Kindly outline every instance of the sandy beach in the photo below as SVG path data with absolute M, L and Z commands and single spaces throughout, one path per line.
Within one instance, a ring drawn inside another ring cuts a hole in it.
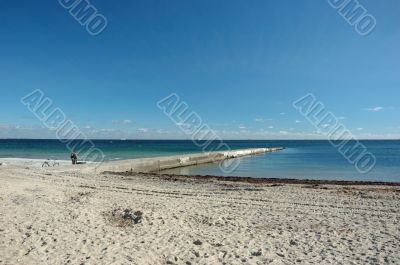
M 82 173 L 68 166 L 41 168 L 38 163 L 7 162 L 0 167 L 0 264 L 400 264 L 400 186 L 301 184 L 235 181 L 136 174 L 122 175 Z

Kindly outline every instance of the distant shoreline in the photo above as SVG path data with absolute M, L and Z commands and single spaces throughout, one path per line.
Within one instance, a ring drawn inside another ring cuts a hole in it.
M 104 139 L 100 138 L 88 139 L 78 139 L 78 138 L 73 141 L 91 140 L 96 141 L 193 141 L 190 139 L 117 139 Z M 292 139 L 281 138 L 277 139 L 222 139 L 222 141 L 330 141 L 330 139 Z M 68 139 L 46 138 L 0 138 L 0 140 L 53 140 L 55 141 L 70 140 Z M 356 139 L 359 141 L 400 141 L 400 139 L 380 138 L 369 138 L 363 139 L 365 138 Z M 202 141 L 206 142 L 210 140 L 196 140 L 198 141 Z M 355 140 L 351 140 L 350 138 L 350 141 L 357 141 Z

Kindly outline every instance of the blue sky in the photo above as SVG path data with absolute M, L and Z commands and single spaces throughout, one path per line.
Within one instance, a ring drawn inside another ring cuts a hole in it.
M 190 110 L 195 112 L 223 139 L 310 139 L 323 137 L 315 132 L 315 128 L 292 106 L 292 102 L 308 93 L 313 93 L 351 131 L 360 138 L 400 138 L 400 2 L 396 0 L 378 1 L 369 0 L 359 1 L 376 20 L 376 27 L 368 36 L 362 36 L 326 1 L 302 0 L 256 1 L 155 1 L 151 0 L 135 1 L 89 1 L 109 21 L 106 29 L 100 35 L 92 36 L 56 1 L 22 1 L 2 0 L 0 4 L 0 138 L 55 138 L 54 131 L 45 127 L 20 101 L 21 97 L 36 89 L 40 90 L 91 138 L 174 139 L 188 137 L 156 106 L 156 102 L 174 92 L 188 103 Z

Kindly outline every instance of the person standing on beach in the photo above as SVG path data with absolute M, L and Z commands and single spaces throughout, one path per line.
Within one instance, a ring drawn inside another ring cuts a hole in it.
M 71 160 L 73 165 L 77 164 L 77 154 L 74 152 L 72 152 L 70 156 Z

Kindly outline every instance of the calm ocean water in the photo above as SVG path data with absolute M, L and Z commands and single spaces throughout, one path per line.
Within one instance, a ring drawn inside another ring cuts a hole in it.
M 232 149 L 281 146 L 287 148 L 280 152 L 241 158 L 239 166 L 235 171 L 229 174 L 224 174 L 217 164 L 213 164 L 176 169 L 165 171 L 168 173 L 210 175 L 220 175 L 262 177 L 299 178 L 320 179 L 355 180 L 371 180 L 400 182 L 400 141 L 390 140 L 380 141 L 376 140 L 362 142 L 377 159 L 376 165 L 372 171 L 367 174 L 361 174 L 327 141 L 287 140 L 243 141 L 225 141 Z M 160 140 L 93 140 L 94 144 L 105 153 L 107 160 L 115 160 L 135 158 L 161 156 L 202 152 L 199 148 L 190 141 Z M 0 158 L 31 158 L 69 160 L 69 152 L 65 145 L 57 140 L 17 140 L 8 139 L 0 141 Z

